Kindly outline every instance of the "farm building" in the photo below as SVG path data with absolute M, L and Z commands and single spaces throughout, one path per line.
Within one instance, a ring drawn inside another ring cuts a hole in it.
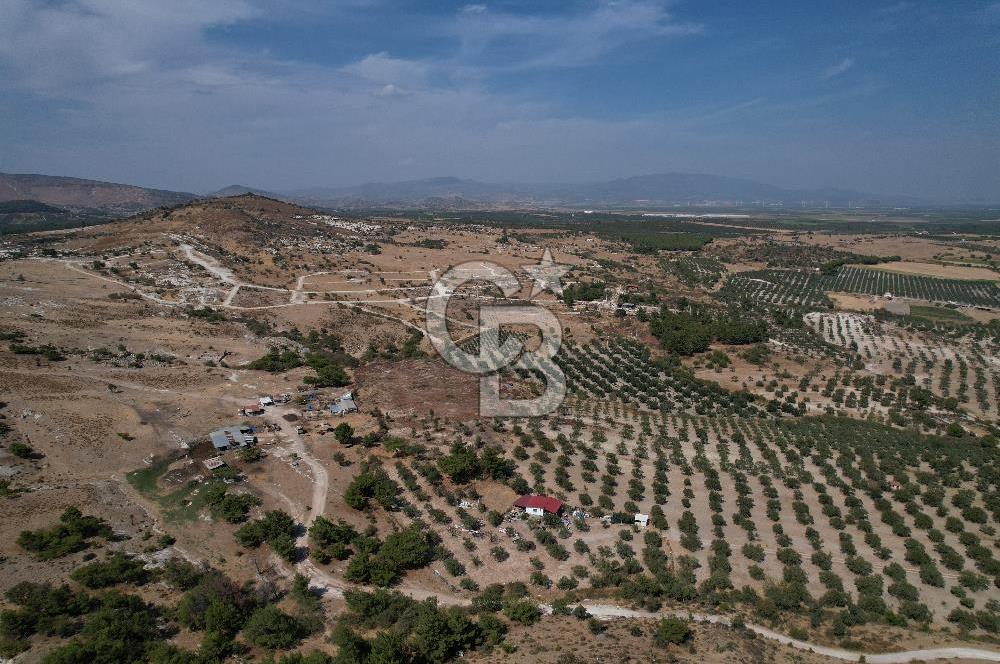
M 563 508 L 563 503 L 559 500 L 553 497 L 537 495 L 524 495 L 517 499 L 513 504 L 514 507 L 519 508 L 525 513 L 531 516 L 542 516 L 546 513 L 555 514 L 559 514 Z
M 269 396 L 264 396 L 259 399 L 259 403 L 261 407 L 274 406 L 274 400 Z
M 357 412 L 358 408 L 353 398 L 353 393 L 348 392 L 338 398 L 334 403 L 329 406 L 331 413 L 337 415 L 343 415 L 350 413 Z
M 253 404 L 248 404 L 241 409 L 241 414 L 248 416 L 252 416 L 264 414 L 265 410 L 264 406 L 258 403 L 251 403 Z
M 647 527 L 649 519 L 649 514 L 634 513 L 634 525 L 644 528 Z
M 237 447 L 246 447 L 250 445 L 255 444 L 257 440 L 250 427 L 242 426 L 232 426 L 213 431 L 210 436 L 213 446 L 218 450 L 222 451 Z

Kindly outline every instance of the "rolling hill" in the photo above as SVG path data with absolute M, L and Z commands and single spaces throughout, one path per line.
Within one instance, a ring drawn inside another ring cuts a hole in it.
M 16 174 L 0 173 L 0 202 L 32 200 L 72 212 L 97 213 L 119 216 L 128 215 L 163 206 L 171 206 L 187 202 L 197 198 L 193 194 L 148 188 L 130 185 L 67 177 L 32 174 Z

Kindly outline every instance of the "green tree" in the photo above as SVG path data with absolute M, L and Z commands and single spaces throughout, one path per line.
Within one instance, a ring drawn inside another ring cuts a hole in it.
M 658 646 L 665 647 L 674 644 L 679 644 L 687 641 L 690 637 L 692 632 L 688 621 L 674 617 L 668 617 L 660 620 L 656 627 L 654 635 L 654 639 Z
M 354 431 L 352 426 L 346 422 L 342 422 L 335 427 L 333 432 L 336 440 L 341 444 L 346 445 L 352 444 L 354 437 Z
M 242 631 L 244 637 L 251 643 L 258 646 L 274 650 L 281 650 L 288 649 L 296 645 L 305 634 L 300 623 L 293 617 L 283 612 L 275 606 L 270 604 L 257 609 L 247 621 Z

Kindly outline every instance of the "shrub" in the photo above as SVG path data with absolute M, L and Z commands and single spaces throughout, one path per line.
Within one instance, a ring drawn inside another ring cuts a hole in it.
M 306 634 L 302 624 L 295 618 L 283 612 L 274 605 L 265 605 L 254 612 L 247 621 L 242 631 L 243 636 L 252 644 L 269 649 L 288 649 L 296 645 Z
M 249 548 L 254 548 L 266 542 L 276 554 L 288 561 L 294 561 L 296 555 L 295 542 L 296 525 L 291 516 L 280 510 L 269 511 L 261 520 L 244 524 L 234 534 L 238 542 L 243 546 Z
M 519 600 L 505 604 L 503 611 L 504 615 L 509 619 L 524 625 L 531 625 L 538 621 L 541 616 L 541 611 L 538 606 L 528 600 Z
M 71 573 L 71 578 L 88 588 L 95 589 L 108 587 L 122 583 L 128 583 L 136 585 L 144 585 L 150 578 L 150 573 L 144 569 L 144 563 L 140 560 L 131 558 L 120 552 L 115 552 L 104 561 L 94 562 L 78 568 Z
M 24 443 L 16 441 L 9 444 L 8 451 L 17 458 L 26 459 L 33 459 L 36 455 L 34 449 L 30 446 Z
M 57 525 L 51 528 L 34 531 L 22 531 L 19 536 L 17 542 L 22 548 L 33 553 L 40 560 L 51 560 L 88 548 L 88 539 L 99 536 L 109 540 L 113 534 L 111 528 L 105 521 L 97 517 L 83 515 L 77 507 L 69 507 L 62 514 Z
M 326 563 L 334 559 L 344 560 L 351 556 L 350 544 L 358 537 L 357 531 L 349 524 L 341 520 L 335 524 L 322 516 L 318 516 L 310 527 L 309 532 L 310 539 L 313 545 L 313 556 L 321 562 Z
M 397 497 L 401 490 L 399 486 L 387 475 L 383 469 L 366 464 L 346 489 L 344 495 L 345 502 L 354 509 L 361 510 L 367 508 L 369 501 L 373 499 L 386 510 L 392 510 L 395 506 Z
M 668 617 L 660 620 L 656 627 L 654 634 L 654 639 L 658 646 L 665 647 L 683 643 L 689 639 L 691 635 L 691 629 L 688 621 L 674 617 Z

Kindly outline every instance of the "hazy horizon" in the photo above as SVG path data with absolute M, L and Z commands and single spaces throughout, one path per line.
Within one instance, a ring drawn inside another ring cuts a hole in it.
M 743 178 L 788 189 L 835 188 L 946 201 L 1000 201 L 1000 1 L 845 2 L 830 6 L 778 1 L 764 8 L 689 1 L 601 0 L 543 5 L 528 2 L 403 4 L 388 0 L 220 0 L 212 3 L 96 0 L 47 2 L 0 0 L 0 81 L 6 94 L 0 97 L 0 171 L 71 176 L 200 193 L 235 184 L 279 191 L 450 176 L 492 183 L 588 183 L 655 173 L 684 172 Z

